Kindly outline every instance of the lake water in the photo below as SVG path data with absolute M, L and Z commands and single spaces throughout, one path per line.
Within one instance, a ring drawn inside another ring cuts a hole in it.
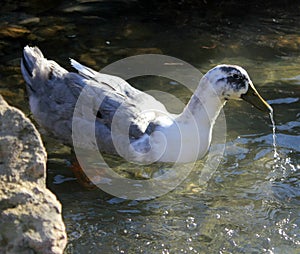
M 180 11 L 166 4 L 123 1 L 59 1 L 31 1 L 24 2 L 4 1 L 0 19 L 0 92 L 8 102 L 29 114 L 28 100 L 23 79 L 20 72 L 20 57 L 24 44 L 37 45 L 49 59 L 53 59 L 70 71 L 69 56 L 97 70 L 117 60 L 134 55 L 151 53 L 169 55 L 186 61 L 204 73 L 212 67 L 221 63 L 237 64 L 243 66 L 249 73 L 256 87 L 274 109 L 278 157 L 274 158 L 272 123 L 268 115 L 261 112 L 244 102 L 228 102 L 224 110 L 227 125 L 225 151 L 218 167 L 205 184 L 200 180 L 205 157 L 176 189 L 158 198 L 146 201 L 130 201 L 111 196 L 100 190 L 86 190 L 78 184 L 69 168 L 71 158 L 70 149 L 47 137 L 41 129 L 49 158 L 47 184 L 62 203 L 64 220 L 66 224 L 69 240 L 65 253 L 276 253 L 300 253 L 300 72 L 300 4 L 284 5 L 274 9 L 253 4 L 246 8 L 240 3 L 236 6 L 211 4 L 206 9 L 194 8 L 183 5 Z M 171 93 L 186 103 L 191 93 L 182 86 L 169 80 L 153 78 L 132 79 L 133 84 L 140 89 L 147 90 L 153 89 Z M 151 175 L 151 167 L 140 168 L 136 175 Z M 122 172 L 133 172 L 130 165 L 123 164 Z M 113 162 L 119 158 L 107 158 Z

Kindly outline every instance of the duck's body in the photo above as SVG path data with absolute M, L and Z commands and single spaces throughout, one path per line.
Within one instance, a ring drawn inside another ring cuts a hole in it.
M 209 71 L 201 80 L 199 85 L 187 106 L 181 114 L 177 115 L 170 114 L 163 105 L 153 97 L 134 88 L 121 78 L 97 72 L 71 59 L 71 64 L 79 73 L 68 72 L 53 61 L 45 59 L 39 49 L 35 47 L 31 48 L 27 46 L 24 51 L 21 69 L 28 89 L 31 110 L 37 122 L 60 140 L 69 145 L 73 145 L 74 136 L 74 126 L 81 129 L 82 141 L 91 139 L 83 137 L 92 133 L 85 133 L 90 125 L 95 126 L 95 144 L 84 144 L 90 147 L 96 144 L 100 150 L 109 153 L 118 154 L 130 161 L 150 162 L 160 161 L 165 162 L 185 162 L 194 161 L 204 156 L 210 145 L 213 125 L 221 109 L 229 98 L 237 99 L 245 96 L 244 100 L 249 100 L 249 91 L 258 104 L 256 106 L 262 109 L 270 110 L 270 106 L 259 96 L 245 70 L 238 66 L 220 65 Z

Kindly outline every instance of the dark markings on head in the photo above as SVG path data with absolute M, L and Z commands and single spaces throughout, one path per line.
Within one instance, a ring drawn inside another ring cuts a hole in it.
M 228 76 L 230 77 L 227 77 L 227 82 L 231 84 L 235 84 L 235 85 L 238 90 L 245 87 L 246 79 L 244 76 L 241 76 L 237 78 L 232 76 Z
M 230 84 L 233 89 L 237 91 L 243 88 L 245 88 L 247 79 L 245 75 L 240 72 L 237 68 L 228 66 L 225 66 L 220 68 L 223 72 L 227 73 L 229 75 L 225 78 L 218 79 L 221 81 L 227 80 L 225 81 Z
M 229 73 L 235 71 L 237 71 L 240 73 L 239 69 L 238 71 L 237 69 L 237 68 L 229 66 L 223 66 L 219 68 L 222 70 L 221 71 Z

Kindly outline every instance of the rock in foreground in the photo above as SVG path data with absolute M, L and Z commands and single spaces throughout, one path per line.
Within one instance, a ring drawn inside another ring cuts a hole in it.
M 0 95 L 0 253 L 32 253 L 55 254 L 62 253 L 66 245 L 67 239 L 64 225 L 61 214 L 61 205 L 53 193 L 48 190 L 45 185 L 46 169 L 46 153 L 39 134 L 31 122 L 25 116 L 22 112 L 15 108 L 9 106 Z

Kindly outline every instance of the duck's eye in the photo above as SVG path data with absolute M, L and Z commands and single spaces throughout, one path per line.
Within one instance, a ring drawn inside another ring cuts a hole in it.
M 233 74 L 232 78 L 233 77 L 235 79 L 239 79 L 241 77 L 237 74 Z

